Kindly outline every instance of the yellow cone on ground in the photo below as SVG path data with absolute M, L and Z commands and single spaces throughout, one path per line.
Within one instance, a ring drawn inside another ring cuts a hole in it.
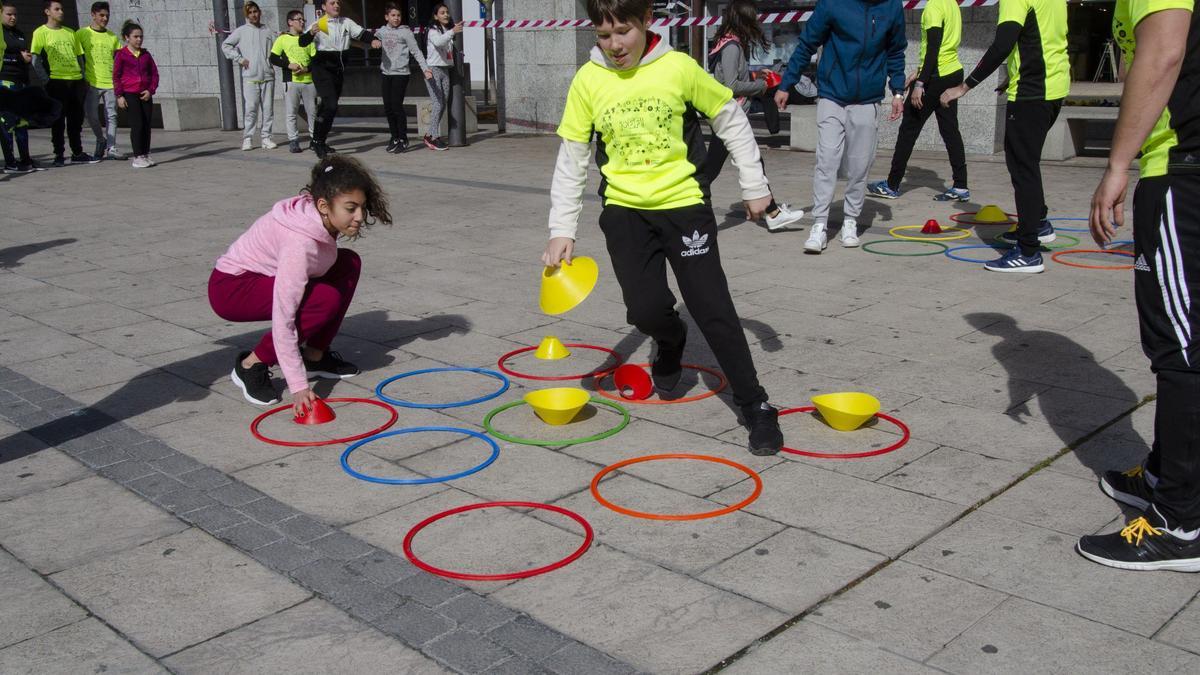
M 984 205 L 975 216 L 975 221 L 981 223 L 1003 223 L 1009 220 L 1008 214 L 995 205 Z
M 592 258 L 580 256 L 573 259 L 569 264 L 564 262 L 557 267 L 547 267 L 543 269 L 540 297 L 540 306 L 543 312 L 553 315 L 564 313 L 574 308 L 586 298 L 594 288 L 598 278 L 598 266 Z
M 590 394 L 581 388 L 564 387 L 539 390 L 527 393 L 523 398 L 534 411 L 536 415 L 549 425 L 565 425 L 577 416 L 590 399 Z
M 317 26 L 318 30 L 327 34 L 329 33 L 328 26 L 328 15 L 323 14 L 317 22 Z
M 543 338 L 535 352 L 535 357 L 539 359 L 548 360 L 559 360 L 569 356 L 570 352 L 560 340 L 556 336 L 548 335 Z
M 840 431 L 852 431 L 860 427 L 875 415 L 882 408 L 879 400 L 869 394 L 858 392 L 840 392 L 820 395 L 812 397 L 812 402 L 825 421 L 833 428 Z

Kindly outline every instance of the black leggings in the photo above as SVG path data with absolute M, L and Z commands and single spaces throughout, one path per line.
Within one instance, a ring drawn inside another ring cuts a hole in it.
M 126 103 L 126 110 L 130 127 L 130 140 L 133 157 L 145 156 L 149 154 L 150 148 L 153 100 L 142 101 L 137 94 L 123 94 L 123 98 Z
M 1045 202 L 1040 164 L 1042 150 L 1049 130 L 1058 116 L 1062 103 L 1061 99 L 1053 101 L 1036 100 L 1030 101 L 1008 101 L 1006 109 L 1005 138 L 1004 144 L 1006 161 L 1014 191 L 1018 217 L 1017 238 L 1023 255 L 1032 255 L 1039 251 L 1038 228 L 1048 214 Z
M 939 131 L 948 153 L 953 175 L 953 188 L 968 189 L 965 152 L 957 115 L 957 101 L 951 102 L 947 108 L 940 105 L 941 94 L 949 88 L 957 86 L 963 82 L 963 70 L 944 77 L 936 77 L 926 84 L 922 102 L 922 108 L 918 109 L 912 104 L 911 95 L 905 100 L 903 115 L 887 181 L 892 190 L 898 190 L 915 144 L 926 122 L 931 115 L 936 115 Z
M 390 75 L 384 74 L 382 78 L 382 97 L 385 115 L 388 121 L 391 140 L 407 140 L 407 118 L 404 106 L 404 101 L 410 75 Z
M 314 84 L 319 100 L 312 130 L 312 143 L 317 144 L 324 144 L 333 126 L 344 84 L 344 71 L 340 52 L 319 52 L 309 65 Z

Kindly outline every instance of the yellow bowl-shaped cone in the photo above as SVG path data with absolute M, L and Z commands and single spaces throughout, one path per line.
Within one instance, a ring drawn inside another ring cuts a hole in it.
M 976 214 L 974 220 L 981 223 L 1003 223 L 1009 220 L 1008 215 L 1001 209 L 997 206 L 993 205 L 985 205 Z
M 329 33 L 328 26 L 328 15 L 323 14 L 317 22 L 317 26 L 318 30 L 327 34 Z
M 580 388 L 563 387 L 539 390 L 528 393 L 524 396 L 524 400 L 528 403 L 538 417 L 548 424 L 555 425 L 565 425 L 576 417 L 590 399 L 590 393 Z
M 592 291 L 598 279 L 598 266 L 591 257 L 574 257 L 570 264 L 564 263 L 556 267 L 547 267 L 543 269 L 540 297 L 540 306 L 543 312 L 553 315 L 564 313 L 572 309 L 582 302 Z
M 857 392 L 841 392 L 819 395 L 812 398 L 812 402 L 825 421 L 833 428 L 840 431 L 852 431 L 860 427 L 875 415 L 882 408 L 879 400 L 869 394 Z
M 542 339 L 535 353 L 535 358 L 546 360 L 559 360 L 569 356 L 570 352 L 558 338 L 552 335 L 548 335 Z

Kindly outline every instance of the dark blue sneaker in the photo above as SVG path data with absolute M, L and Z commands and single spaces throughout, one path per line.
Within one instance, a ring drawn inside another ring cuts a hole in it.
M 1028 256 L 1022 254 L 1018 246 L 1008 251 L 999 259 L 985 263 L 985 270 L 996 272 L 1021 273 L 1040 273 L 1044 271 L 1043 259 L 1040 251 Z
M 1049 243 L 1055 241 L 1056 235 L 1053 226 L 1049 220 L 1043 220 L 1040 224 L 1037 232 L 1039 242 L 1043 244 Z M 1018 235 L 1015 230 L 1001 234 L 1000 238 L 1004 243 L 1015 244 L 1018 242 Z
M 900 193 L 890 187 L 886 180 L 877 182 L 868 185 L 868 191 L 870 195 L 886 199 L 896 199 L 900 197 Z
M 970 200 L 970 193 L 969 189 L 962 189 L 951 187 L 944 192 L 933 197 L 933 201 L 944 202 L 948 202 L 952 201 L 959 202 L 965 202 Z

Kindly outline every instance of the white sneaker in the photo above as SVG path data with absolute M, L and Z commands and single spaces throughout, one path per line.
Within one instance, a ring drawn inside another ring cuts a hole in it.
M 805 252 L 819 254 L 826 248 L 827 244 L 826 223 L 816 223 L 812 228 L 810 235 L 806 241 L 804 246 Z
M 846 248 L 852 248 L 860 246 L 860 241 L 857 232 L 857 224 L 855 220 L 851 219 L 844 220 L 842 228 L 839 235 L 842 246 Z
M 148 154 L 143 156 L 143 157 L 150 167 L 153 167 L 157 165 L 157 163 L 150 154 Z
M 253 149 L 252 142 L 250 138 L 244 138 L 241 148 L 244 151 L 249 151 Z
M 276 143 L 269 138 L 263 138 L 261 142 L 261 148 L 269 150 L 278 147 Z
M 132 168 L 137 169 L 145 168 L 149 168 L 151 165 L 144 156 L 138 156 L 133 159 L 131 163 Z
M 769 231 L 778 231 L 800 221 L 803 217 L 804 213 L 802 209 L 791 210 L 789 204 L 778 204 L 779 210 L 775 216 L 766 215 L 765 220 Z

